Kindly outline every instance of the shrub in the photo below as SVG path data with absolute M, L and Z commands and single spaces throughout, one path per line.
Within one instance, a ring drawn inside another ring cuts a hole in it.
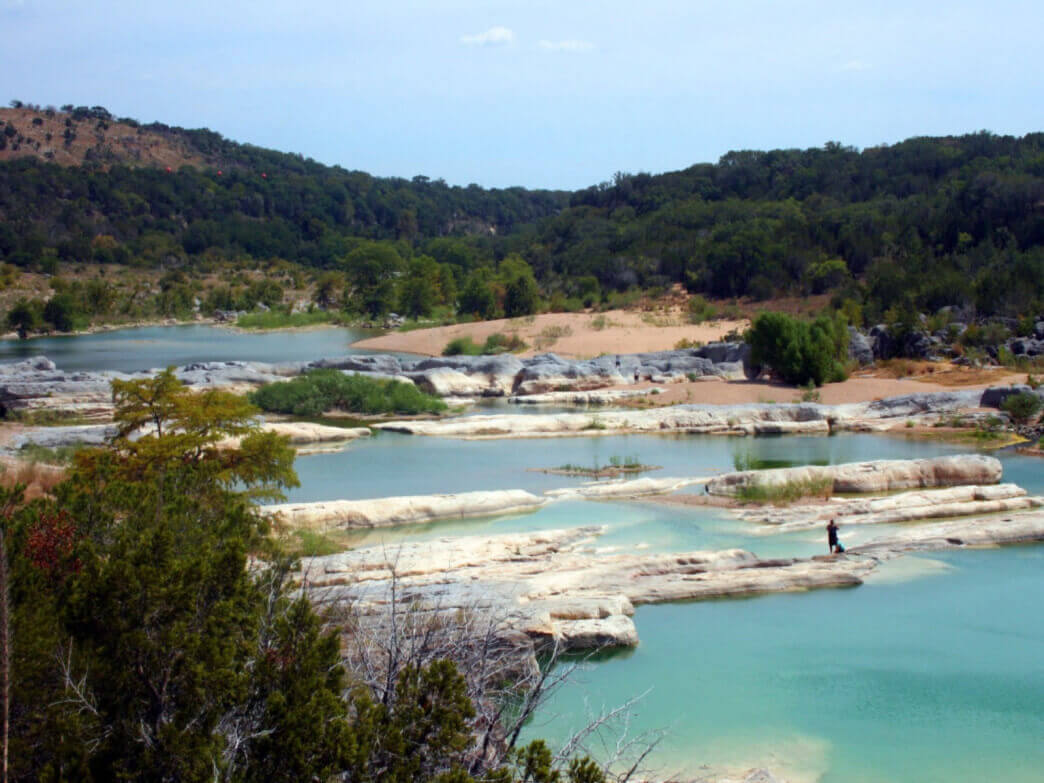
M 250 401 L 263 410 L 308 417 L 317 416 L 332 409 L 368 414 L 390 413 L 411 415 L 425 413 L 438 413 L 446 410 L 446 404 L 434 397 L 423 393 L 413 385 L 396 381 L 380 380 L 358 375 L 347 375 L 337 370 L 315 370 L 286 382 L 273 383 L 262 387 L 249 395 Z
M 482 351 L 481 347 L 474 342 L 471 337 L 455 338 L 447 343 L 442 352 L 442 356 L 473 355 L 480 355 Z
M 517 334 L 506 335 L 498 332 L 490 335 L 481 350 L 482 355 L 487 355 L 498 354 L 508 352 L 516 352 L 525 350 L 528 346 Z
M 752 348 L 752 360 L 754 364 L 768 366 L 787 383 L 795 385 L 811 384 L 819 386 L 826 382 L 842 380 L 846 377 L 844 362 L 847 358 L 848 334 L 844 321 L 839 317 L 822 315 L 811 322 L 802 321 L 785 314 L 769 312 L 757 316 L 747 338 Z
M 1016 424 L 1027 424 L 1036 418 L 1042 407 L 1042 400 L 1034 394 L 1025 392 L 1007 396 L 1000 406 Z
M 697 294 L 691 297 L 688 302 L 688 318 L 690 323 L 697 324 L 713 319 L 717 314 L 717 309 L 701 295 Z

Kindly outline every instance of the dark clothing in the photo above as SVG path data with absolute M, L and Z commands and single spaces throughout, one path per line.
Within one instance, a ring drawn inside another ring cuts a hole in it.
M 831 521 L 831 523 L 827 525 L 828 539 L 828 545 L 832 553 L 839 546 L 838 537 L 838 526 Z

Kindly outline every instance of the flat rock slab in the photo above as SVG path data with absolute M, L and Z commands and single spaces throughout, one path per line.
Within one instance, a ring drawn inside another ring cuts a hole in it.
M 850 549 L 848 555 L 805 558 L 763 559 L 741 549 L 652 554 L 606 550 L 597 545 L 606 528 L 589 527 L 487 536 L 470 536 L 400 543 L 395 548 L 367 547 L 339 554 L 301 560 L 301 579 L 308 584 L 310 598 L 319 603 L 348 603 L 359 616 L 380 616 L 389 609 L 394 584 L 396 600 L 442 612 L 487 611 L 499 617 L 505 629 L 524 633 L 538 645 L 555 641 L 564 649 L 584 649 L 594 646 L 630 646 L 638 642 L 630 615 L 638 604 L 708 599 L 859 585 L 880 561 L 911 552 L 1044 541 L 1044 511 L 1033 511 L 912 526 L 906 530 Z
M 260 507 L 264 513 L 279 517 L 284 523 L 297 528 L 336 528 L 350 529 L 424 523 L 439 520 L 509 514 L 532 511 L 546 504 L 546 499 L 521 490 L 500 490 L 434 495 L 390 497 L 366 500 L 344 500 L 277 504 Z
M 706 478 L 646 478 L 618 481 L 608 481 L 586 484 L 582 486 L 557 489 L 545 491 L 545 495 L 559 500 L 570 499 L 587 499 L 592 500 L 616 498 L 625 498 L 667 494 L 692 485 L 706 484 L 710 479 Z
M 768 526 L 777 532 L 786 532 L 823 526 L 830 519 L 835 519 L 844 525 L 891 524 L 930 519 L 977 515 L 1034 508 L 1042 506 L 1041 498 L 1029 497 L 1024 489 L 1012 483 L 988 486 L 965 486 L 910 492 L 871 498 L 835 498 L 813 505 L 799 505 L 781 508 L 769 507 L 735 510 L 733 514 L 743 520 Z
M 995 484 L 1001 480 L 1002 464 L 995 458 L 975 454 L 914 460 L 883 460 L 827 466 L 810 466 L 729 473 L 713 478 L 708 484 L 708 493 L 715 495 L 735 495 L 745 489 L 755 487 L 777 487 L 799 482 L 831 482 L 833 493 L 867 494 L 919 488 Z

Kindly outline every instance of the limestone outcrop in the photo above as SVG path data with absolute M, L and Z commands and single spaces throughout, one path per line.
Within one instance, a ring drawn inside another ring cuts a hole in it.
M 1044 540 L 1044 511 L 1035 510 L 1008 515 L 995 515 L 979 518 L 968 518 L 914 526 L 848 549 L 852 555 L 870 555 L 883 559 L 895 557 L 911 552 L 937 551 L 964 548 L 977 548 L 1038 542 Z
M 379 616 L 388 611 L 394 582 L 397 599 L 418 610 L 444 612 L 479 611 L 492 613 L 506 632 L 523 632 L 538 648 L 555 640 L 561 649 L 584 649 L 593 646 L 630 646 L 638 642 L 632 617 L 634 605 L 858 585 L 882 561 L 910 552 L 1044 541 L 1044 510 L 917 525 L 850 549 L 845 556 L 821 556 L 805 559 L 764 559 L 740 549 L 663 554 L 636 554 L 597 546 L 604 528 L 595 527 L 404 542 L 392 548 L 377 546 L 302 560 L 300 577 L 317 603 L 349 603 L 358 617 Z
M 365 500 L 342 500 L 275 504 L 261 507 L 264 513 L 278 517 L 286 524 L 293 527 L 326 529 L 335 527 L 349 529 L 424 523 L 439 520 L 520 513 L 534 510 L 547 503 L 546 499 L 521 490 L 498 490 L 435 495 L 388 497 Z
M 799 505 L 782 508 L 768 507 L 735 510 L 735 515 L 744 520 L 768 526 L 777 532 L 782 532 L 821 527 L 831 518 L 843 525 L 895 524 L 915 521 L 1016 511 L 1040 507 L 1044 502 L 1041 498 L 1028 496 L 1025 490 L 1013 483 L 988 486 L 962 486 L 949 488 L 907 492 L 882 497 L 862 498 L 836 498 L 813 505 Z
M 998 459 L 981 455 L 963 455 L 913 460 L 884 460 L 826 466 L 814 466 L 728 473 L 715 477 L 708 482 L 707 491 L 715 495 L 735 495 L 742 489 L 754 486 L 770 487 L 799 482 L 831 481 L 833 493 L 868 494 L 920 488 L 996 484 L 1001 480 L 1002 466 Z
M 570 487 L 545 491 L 544 495 L 557 499 L 569 499 L 578 498 L 595 500 L 615 498 L 619 499 L 671 493 L 689 486 L 706 484 L 710 478 L 654 478 L 646 477 L 638 479 L 594 482 L 575 487 Z
M 320 603 L 350 602 L 356 614 L 378 614 L 388 610 L 393 578 L 399 599 L 411 605 L 429 607 L 441 612 L 480 609 L 498 614 L 506 628 L 522 631 L 539 645 L 556 640 L 562 649 L 584 649 L 593 646 L 629 646 L 638 642 L 630 615 L 637 604 L 858 585 L 875 562 L 870 559 L 840 558 L 763 560 L 744 550 L 663 554 L 606 553 L 596 546 L 604 528 L 583 527 L 571 529 L 402 543 L 393 548 L 371 547 L 301 561 L 301 578 L 307 582 L 311 598 Z
M 508 399 L 509 403 L 521 405 L 577 405 L 600 406 L 611 405 L 623 399 L 645 396 L 651 394 L 661 393 L 662 389 L 655 387 L 636 389 L 609 389 L 585 391 L 556 391 L 543 394 L 535 394 L 523 396 L 513 396 Z

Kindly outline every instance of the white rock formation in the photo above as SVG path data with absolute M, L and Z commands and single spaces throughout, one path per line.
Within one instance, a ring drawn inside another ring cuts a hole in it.
M 708 484 L 708 493 L 716 495 L 734 495 L 743 488 L 754 486 L 770 487 L 805 481 L 832 481 L 833 493 L 877 493 L 918 488 L 994 484 L 1001 480 L 1002 465 L 997 459 L 981 455 L 962 455 L 913 460 L 885 460 L 827 466 L 810 466 L 729 473 L 713 478 Z
M 522 396 L 513 396 L 508 399 L 508 403 L 524 405 L 588 405 L 599 406 L 610 405 L 622 399 L 638 397 L 662 393 L 663 389 L 656 387 L 637 389 L 610 389 L 579 391 L 554 391 L 542 394 L 534 394 Z
M 260 507 L 264 513 L 279 517 L 285 523 L 293 527 L 325 529 L 335 527 L 348 529 L 424 523 L 436 520 L 499 515 L 532 511 L 545 504 L 546 499 L 521 490 L 499 490 L 435 495 L 388 497 L 364 500 L 343 500 L 277 504 Z
M 672 493 L 687 486 L 705 484 L 711 479 L 707 478 L 647 478 L 589 483 L 578 487 L 570 487 L 545 491 L 544 495 L 558 499 L 571 499 L 575 498 L 590 499 L 623 498 Z
M 844 525 L 889 524 L 925 520 L 1013 511 L 1040 507 L 1044 502 L 1040 498 L 1028 496 L 1025 490 L 1012 483 L 990 486 L 965 486 L 901 493 L 882 497 L 860 498 L 836 498 L 813 505 L 802 505 L 779 508 L 767 507 L 737 509 L 734 514 L 741 519 L 769 526 L 780 532 L 820 527 L 832 517 Z

